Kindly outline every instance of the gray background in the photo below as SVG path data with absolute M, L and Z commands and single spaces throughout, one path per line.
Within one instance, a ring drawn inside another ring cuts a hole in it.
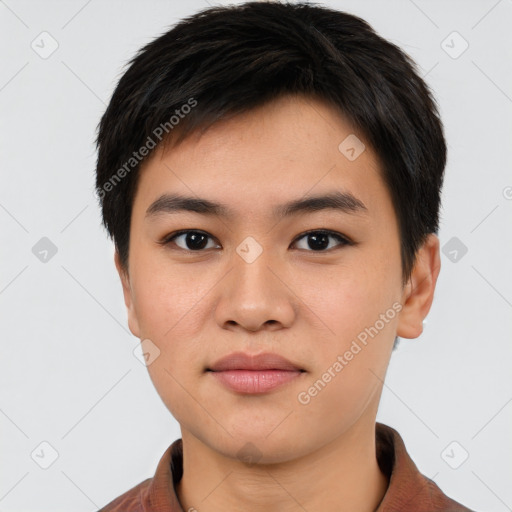
M 0 0 L 1 67 L 0 72 L 1 145 L 0 232 L 1 383 L 0 388 L 0 511 L 93 511 L 154 473 L 158 460 L 170 443 L 181 435 L 177 424 L 160 400 L 143 365 L 133 354 L 139 342 L 128 330 L 121 289 L 113 262 L 113 247 L 103 231 L 94 194 L 95 129 L 125 64 L 138 48 L 167 30 L 179 19 L 207 6 L 209 2 L 196 0 L 187 3 L 164 1 L 29 1 Z M 416 465 L 450 496 L 479 511 L 512 511 L 512 374 L 512 278 L 512 174 L 510 170 L 512 111 L 512 0 L 459 1 L 332 1 L 324 4 L 364 17 L 380 34 L 399 45 L 415 59 L 439 102 L 449 148 L 441 223 L 442 268 L 433 305 L 421 338 L 402 341 L 391 361 L 378 418 L 399 430 Z M 51 50 L 54 39 L 59 47 L 50 55 L 43 54 Z

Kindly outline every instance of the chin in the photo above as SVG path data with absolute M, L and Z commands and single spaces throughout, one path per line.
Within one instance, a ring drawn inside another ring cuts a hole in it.
M 307 453 L 307 448 L 294 440 L 292 435 L 284 430 L 280 436 L 274 436 L 274 432 L 269 436 L 253 430 L 240 433 L 236 436 L 224 438 L 224 442 L 218 443 L 218 438 L 212 440 L 213 444 L 211 447 L 217 450 L 225 456 L 233 459 L 237 459 L 249 465 L 259 465 L 284 463 L 298 458 Z

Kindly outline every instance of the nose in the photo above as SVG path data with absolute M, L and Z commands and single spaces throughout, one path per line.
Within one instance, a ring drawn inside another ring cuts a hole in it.
M 218 324 L 225 329 L 240 329 L 250 331 L 258 331 L 263 329 L 271 331 L 289 327 L 293 324 L 298 308 L 298 300 L 292 290 L 291 276 L 272 254 L 272 250 L 264 250 L 259 254 L 254 253 L 255 248 L 249 246 L 247 251 L 240 250 L 233 254 L 231 270 L 219 284 L 218 292 L 220 296 L 218 299 L 215 313 Z

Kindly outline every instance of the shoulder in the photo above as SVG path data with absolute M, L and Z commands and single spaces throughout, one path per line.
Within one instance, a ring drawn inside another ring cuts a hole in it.
M 152 479 L 148 478 L 127 491 L 110 502 L 97 512 L 142 512 L 143 510 L 141 495 L 147 491 Z
M 382 472 L 389 477 L 389 484 L 388 489 L 379 507 L 376 512 L 409 512 L 412 505 L 414 512 L 475 512 L 447 496 L 434 481 L 421 473 L 407 452 L 404 442 L 399 433 L 394 429 L 386 425 L 376 422 L 376 437 L 377 459 Z
M 169 446 L 161 457 L 156 469 L 154 476 L 143 481 L 116 498 L 103 507 L 97 512 L 154 512 L 157 510 L 165 510 L 182 511 L 174 487 L 177 481 L 181 478 L 182 472 L 182 448 L 181 439 L 178 439 Z

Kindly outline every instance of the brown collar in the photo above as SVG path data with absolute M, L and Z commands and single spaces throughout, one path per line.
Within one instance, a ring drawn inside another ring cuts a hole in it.
M 380 469 L 389 479 L 389 486 L 376 512 L 457 512 L 472 512 L 471 510 L 447 497 L 432 480 L 422 475 L 408 454 L 401 436 L 392 427 L 376 422 L 376 442 L 377 458 Z M 167 449 L 159 461 L 154 477 L 139 484 L 111 502 L 99 512 L 184 512 L 179 502 L 175 489 L 183 474 L 183 454 L 182 439 L 177 439 Z M 168 485 L 172 480 L 173 486 Z

